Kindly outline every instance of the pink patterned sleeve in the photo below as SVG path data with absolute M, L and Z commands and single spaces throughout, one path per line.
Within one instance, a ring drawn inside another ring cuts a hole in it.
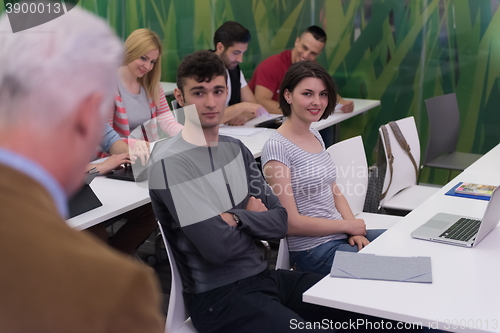
M 160 92 L 159 100 L 160 104 L 157 108 L 156 114 L 158 122 L 163 131 L 170 136 L 176 135 L 179 131 L 183 129 L 183 125 L 180 124 L 175 120 L 167 102 L 164 92 L 160 84 L 159 85 L 159 94 Z
M 116 106 L 115 102 L 117 97 L 115 93 L 113 97 L 113 102 L 110 108 L 108 116 L 106 120 L 111 127 L 113 127 L 113 125 L 114 115 L 116 111 Z

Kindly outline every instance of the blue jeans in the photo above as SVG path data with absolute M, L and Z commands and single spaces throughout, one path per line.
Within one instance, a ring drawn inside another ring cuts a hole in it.
M 291 267 L 299 271 L 308 272 L 314 272 L 323 275 L 327 275 L 330 273 L 336 251 L 358 252 L 358 248 L 357 245 L 351 246 L 348 242 L 348 238 L 338 240 L 334 240 L 327 242 L 309 250 L 299 251 L 290 251 L 290 259 Z M 385 229 L 375 229 L 373 230 L 367 230 L 367 234 L 365 237 L 371 242 L 385 231 Z

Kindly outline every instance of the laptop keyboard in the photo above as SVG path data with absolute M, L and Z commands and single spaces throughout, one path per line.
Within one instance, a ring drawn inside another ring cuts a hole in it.
M 135 181 L 134 175 L 132 169 L 132 167 L 128 166 L 124 168 L 119 168 L 112 171 L 104 175 L 106 176 L 106 177 L 114 179 L 130 181 Z
M 461 218 L 440 235 L 439 237 L 456 240 L 463 241 L 468 241 L 475 236 L 480 226 L 481 222 L 480 220 Z

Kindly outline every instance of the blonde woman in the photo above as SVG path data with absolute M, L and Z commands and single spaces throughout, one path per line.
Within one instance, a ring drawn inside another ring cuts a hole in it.
M 127 39 L 125 43 L 125 55 L 123 65 L 118 69 L 119 77 L 114 103 L 113 111 L 110 116 L 109 123 L 120 137 L 128 139 L 137 127 L 139 135 L 132 136 L 152 142 L 158 139 L 157 125 L 170 136 L 177 134 L 183 127 L 173 117 L 160 84 L 162 47 L 159 37 L 153 32 L 147 29 L 137 29 Z M 110 239 L 105 228 L 108 223 L 102 223 L 87 229 L 116 249 L 128 254 L 133 254 L 137 248 L 157 227 L 156 220 L 150 203 L 119 216 L 126 219 L 127 223 L 120 228 Z M 129 146 L 136 153 L 150 149 L 140 140 L 130 140 Z M 114 158 L 120 157 L 124 159 L 123 155 L 118 155 Z M 148 125 L 141 128 L 144 123 Z M 145 137 L 140 135 L 147 133 Z
M 129 137 L 132 131 L 143 124 L 148 123 L 146 141 L 153 141 L 158 138 L 157 131 L 157 125 L 169 136 L 173 136 L 179 132 L 183 126 L 176 122 L 171 112 L 160 84 L 161 70 L 161 60 L 162 48 L 160 39 L 153 31 L 146 29 L 138 29 L 131 33 L 125 42 L 125 53 L 123 65 L 119 69 L 119 80 L 112 113 L 108 122 L 121 137 Z

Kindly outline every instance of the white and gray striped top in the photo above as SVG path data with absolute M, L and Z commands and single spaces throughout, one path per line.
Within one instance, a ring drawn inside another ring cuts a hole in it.
M 289 168 L 291 173 L 291 193 L 293 193 L 299 214 L 306 216 L 335 220 L 342 219 L 341 215 L 337 210 L 335 206 L 332 190 L 332 185 L 335 181 L 337 172 L 335 165 L 326 150 L 321 137 L 318 131 L 314 129 L 310 129 L 311 131 L 322 144 L 323 150 L 319 153 L 310 153 L 298 147 L 292 142 L 280 134 L 276 132 L 269 138 L 264 147 L 261 159 L 263 166 L 272 159 L 281 162 Z M 310 249 L 332 240 L 345 238 L 348 236 L 344 233 L 318 237 L 292 236 L 288 236 L 289 251 L 301 251 Z M 279 191 L 290 191 L 290 189 L 280 189 L 274 188 L 276 194 Z

